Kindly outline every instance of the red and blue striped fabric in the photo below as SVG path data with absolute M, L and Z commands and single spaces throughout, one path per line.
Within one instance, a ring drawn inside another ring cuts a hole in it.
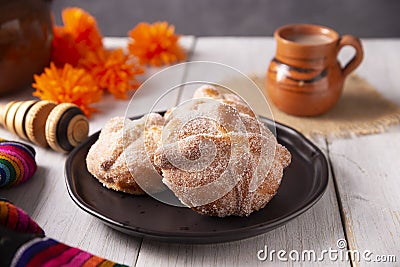
M 40 226 L 27 215 L 24 211 L 5 200 L 0 200 L 0 224 L 8 229 L 23 233 L 37 234 L 34 238 L 20 246 L 13 258 L 11 266 L 26 267 L 45 267 L 60 266 L 83 267 L 104 267 L 125 266 L 91 254 L 81 250 L 64 244 L 50 238 L 44 237 L 44 232 Z
M 35 150 L 30 146 L 19 142 L 9 141 L 0 138 L 0 187 L 7 187 L 19 184 L 27 180 L 32 177 L 36 170 L 37 166 L 35 160 Z
M 71 247 L 50 238 L 35 238 L 21 246 L 17 252 L 11 264 L 12 267 L 36 267 L 41 266 L 45 267 L 60 266 L 83 267 L 109 267 L 126 266 L 93 255 L 89 253 L 76 248 Z
M 35 234 L 44 235 L 43 229 L 34 221 L 21 209 L 15 206 L 9 202 L 4 200 L 0 200 L 0 225 L 12 230 L 23 233 L 30 233 Z

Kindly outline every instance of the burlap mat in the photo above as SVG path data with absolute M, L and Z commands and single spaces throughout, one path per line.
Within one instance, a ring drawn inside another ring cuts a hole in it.
M 346 137 L 354 135 L 364 135 L 382 132 L 386 130 L 389 126 L 400 124 L 400 108 L 394 103 L 386 99 L 379 93 L 364 79 L 356 75 L 351 75 L 346 80 L 343 93 L 339 101 L 334 108 L 322 115 L 315 117 L 298 117 L 285 114 L 279 110 L 269 101 L 275 121 L 288 125 L 294 128 L 309 137 L 316 135 L 322 135 L 328 137 Z M 252 77 L 257 86 L 264 91 L 265 81 L 265 77 Z

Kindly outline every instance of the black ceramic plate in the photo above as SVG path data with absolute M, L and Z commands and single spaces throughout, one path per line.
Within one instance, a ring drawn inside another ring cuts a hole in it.
M 321 198 L 328 184 L 328 171 L 325 157 L 319 149 L 298 132 L 286 126 L 276 123 L 278 142 L 288 148 L 292 155 L 292 162 L 285 170 L 281 185 L 275 197 L 261 210 L 253 213 L 248 217 L 232 217 L 219 218 L 200 215 L 190 209 L 171 206 L 159 202 L 148 196 L 135 196 L 106 189 L 87 171 L 85 159 L 90 147 L 98 138 L 99 132 L 94 134 L 71 152 L 66 162 L 66 181 L 69 194 L 75 203 L 81 208 L 113 228 L 132 235 L 170 242 L 191 243 L 209 243 L 231 241 L 246 238 L 264 233 L 284 224 L 307 210 Z M 267 119 L 261 118 L 262 122 L 268 126 L 272 123 Z

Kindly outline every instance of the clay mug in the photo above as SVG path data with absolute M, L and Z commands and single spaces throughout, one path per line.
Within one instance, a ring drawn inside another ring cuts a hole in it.
M 338 33 L 332 29 L 323 26 L 306 24 L 296 24 L 294 25 L 287 25 L 279 28 L 275 31 L 274 36 L 277 42 L 276 54 L 270 63 L 267 73 L 266 84 L 266 90 L 269 97 L 274 104 L 281 110 L 289 114 L 299 116 L 313 116 L 322 114 L 332 108 L 337 102 L 341 95 L 345 78 L 360 64 L 363 58 L 363 49 L 359 39 L 350 35 L 344 35 L 340 37 Z M 355 56 L 342 68 L 337 58 L 338 54 L 342 47 L 349 45 L 355 47 Z

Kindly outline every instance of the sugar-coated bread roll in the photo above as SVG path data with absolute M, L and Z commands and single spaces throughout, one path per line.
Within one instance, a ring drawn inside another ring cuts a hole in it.
M 88 171 L 100 181 L 105 187 L 132 194 L 143 194 L 145 193 L 140 186 L 144 184 L 147 188 L 152 190 L 152 179 L 161 179 L 160 169 L 153 165 L 154 152 L 158 147 L 160 143 L 162 128 L 164 121 L 162 115 L 151 113 L 137 120 L 129 120 L 122 117 L 116 117 L 107 122 L 101 132 L 98 140 L 89 150 L 86 160 Z M 159 188 L 153 188 L 155 192 Z
M 193 101 L 189 108 L 180 107 L 170 113 L 164 127 L 165 139 L 162 146 L 155 153 L 155 165 L 162 169 L 163 181 L 185 205 L 202 214 L 223 217 L 232 215 L 245 216 L 264 207 L 276 193 L 280 184 L 283 174 L 283 169 L 290 164 L 291 156 L 288 150 L 277 142 L 275 137 L 252 113 L 248 114 L 241 107 L 246 104 L 239 99 L 230 98 L 236 105 L 229 105 L 221 101 Z M 195 98 L 210 98 L 224 101 L 226 96 L 212 88 L 205 87 L 195 93 Z

